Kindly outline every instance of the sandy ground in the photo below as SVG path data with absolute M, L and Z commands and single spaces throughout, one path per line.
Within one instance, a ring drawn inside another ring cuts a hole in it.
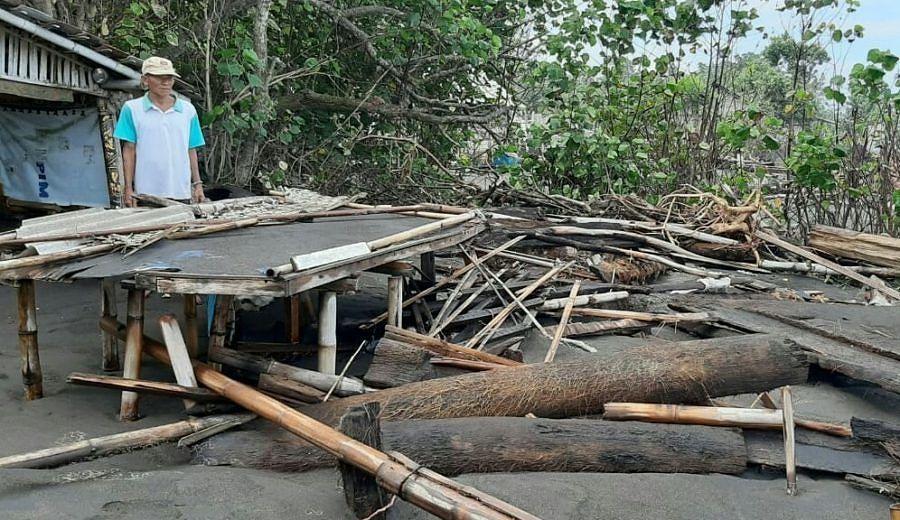
M 49 470 L 0 470 L 0 519 L 172 519 L 253 518 L 258 520 L 288 518 L 349 519 L 337 473 L 328 469 L 295 476 L 240 468 L 190 466 L 188 452 L 167 445 Z M 643 519 L 656 517 L 671 519 L 767 518 L 778 519 L 851 519 L 888 518 L 888 500 L 852 488 L 832 478 L 801 476 L 799 497 L 785 497 L 783 478 L 751 471 L 743 478 L 727 476 L 665 475 L 559 474 L 471 475 L 459 478 L 547 519 Z M 183 420 L 180 401 L 162 397 L 144 397 L 140 406 L 145 418 L 127 425 L 117 421 L 119 394 L 107 390 L 67 385 L 64 378 L 72 371 L 100 372 L 100 337 L 97 326 L 99 292 L 96 283 L 82 282 L 69 285 L 37 284 L 40 353 L 44 374 L 44 399 L 27 403 L 22 400 L 16 332 L 15 292 L 7 287 L 0 288 L 0 414 L 0 455 L 14 454 L 70 441 Z M 896 408 L 890 410 L 846 389 L 812 387 L 800 396 L 819 403 L 823 394 L 837 404 L 817 410 L 822 415 L 845 416 L 861 407 L 872 417 L 896 417 Z M 163 312 L 178 310 L 181 301 L 153 296 L 148 302 L 148 331 L 155 335 L 154 318 Z M 171 373 L 158 363 L 147 361 L 143 373 L 145 378 L 172 381 Z M 399 520 L 428 517 L 407 504 L 398 504 L 390 516 Z

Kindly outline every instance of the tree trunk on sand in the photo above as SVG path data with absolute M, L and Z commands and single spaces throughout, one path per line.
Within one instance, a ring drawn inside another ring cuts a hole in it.
M 714 427 L 611 422 L 581 419 L 563 420 L 504 417 L 467 418 L 395 422 L 382 424 L 382 441 L 385 450 L 403 450 L 407 456 L 444 474 L 539 471 L 570 472 L 661 472 L 738 474 L 745 470 L 747 456 L 743 437 L 737 430 Z M 304 471 L 336 464 L 334 457 L 308 444 L 290 441 L 269 424 L 258 424 L 261 430 L 239 431 L 220 434 L 203 444 L 196 453 L 196 461 L 209 464 L 232 464 L 281 471 Z
M 348 408 L 370 402 L 380 402 L 382 409 L 381 421 L 483 416 L 524 416 L 530 412 L 539 417 L 560 418 L 602 413 L 603 402 L 692 403 L 713 397 L 765 391 L 785 385 L 805 383 L 809 367 L 802 351 L 790 341 L 773 335 L 748 335 L 677 343 L 653 343 L 611 355 L 584 356 L 572 361 L 520 366 L 419 382 L 303 408 L 306 414 L 327 424 L 335 425 Z

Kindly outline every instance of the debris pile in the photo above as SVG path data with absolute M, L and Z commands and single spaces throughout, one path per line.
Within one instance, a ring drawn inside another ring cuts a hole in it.
M 285 307 L 319 335 L 319 371 L 298 366 L 309 349 L 301 344 L 299 330 L 278 350 L 212 339 L 206 363 L 176 356 L 181 335 L 172 319 L 160 321 L 166 345 L 144 338 L 144 352 L 173 365 L 179 384 L 72 373 L 69 382 L 183 398 L 191 413 L 209 413 L 233 402 L 272 422 L 231 415 L 213 422 L 209 436 L 191 441 L 198 463 L 242 465 L 281 471 L 302 471 L 340 463 L 348 502 L 360 519 L 372 516 L 388 505 L 386 490 L 443 517 L 452 504 L 486 508 L 485 518 L 530 518 L 528 514 L 486 496 L 462 493 L 453 482 L 418 465 L 446 474 L 517 471 L 743 473 L 751 469 L 785 472 L 787 494 L 802 493 L 797 471 L 839 476 L 855 486 L 900 499 L 900 418 L 895 407 L 890 420 L 830 411 L 821 388 L 866 385 L 868 398 L 900 404 L 900 324 L 894 308 L 900 293 L 884 280 L 900 277 L 900 240 L 819 226 L 810 234 L 808 248 L 780 239 L 758 195 L 736 205 L 710 194 L 686 193 L 666 196 L 656 206 L 623 196 L 575 215 L 571 201 L 558 200 L 549 208 L 507 208 L 491 212 L 425 204 L 398 207 L 366 206 L 344 200 L 303 213 L 287 195 L 283 207 L 268 200 L 205 207 L 189 219 L 152 233 L 161 240 L 183 238 L 287 221 L 395 212 L 438 219 L 397 236 L 291 257 L 266 271 L 270 281 L 290 280 L 351 263 L 380 251 L 459 227 L 478 231 L 474 238 L 425 256 L 418 265 L 392 260 L 372 268 L 389 276 L 386 312 L 349 316 L 355 330 L 339 327 L 335 346 L 350 360 L 322 371 L 323 323 L 313 324 L 316 309 L 312 298 Z M 0 458 L 0 467 L 39 467 L 72 461 L 73 457 L 40 455 Z M 102 240 L 107 231 L 50 237 L 54 240 Z M 113 318 L 104 318 L 103 329 L 125 340 L 127 331 Z M 20 246 L 27 237 L 10 235 L 0 241 Z M 194 422 L 175 429 L 197 433 Z M 79 456 L 106 454 L 76 449 Z M 428 493 L 444 493 L 446 503 Z

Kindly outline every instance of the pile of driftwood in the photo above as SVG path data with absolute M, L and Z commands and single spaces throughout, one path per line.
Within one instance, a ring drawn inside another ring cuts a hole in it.
M 583 216 L 512 210 L 488 221 L 488 231 L 438 258 L 436 279 L 394 277 L 388 289 L 388 312 L 357 320 L 371 337 L 371 361 L 350 368 L 362 345 L 337 375 L 325 374 L 225 346 L 210 349 L 209 360 L 220 371 L 182 355 L 177 326 L 170 318 L 161 321 L 165 345 L 146 337 L 144 351 L 172 365 L 178 385 L 72 373 L 69 382 L 181 397 L 192 414 L 220 411 L 229 400 L 271 422 L 247 421 L 253 416 L 233 415 L 183 422 L 162 433 L 83 442 L 63 450 L 0 459 L 0 467 L 42 467 L 188 435 L 180 443 L 194 446 L 197 461 L 298 472 L 340 463 L 348 501 L 360 519 L 381 516 L 392 493 L 447 519 L 463 509 L 478 518 L 531 518 L 529 514 L 438 475 L 514 471 L 741 473 L 754 466 L 784 471 L 789 495 L 797 493 L 797 470 L 843 475 L 853 485 L 900 498 L 900 425 L 855 416 L 849 423 L 812 417 L 792 397 L 792 386 L 806 384 L 812 371 L 863 381 L 892 394 L 900 393 L 900 348 L 892 336 L 869 327 L 829 329 L 814 319 L 828 303 L 840 302 L 843 313 L 877 312 L 900 301 L 900 293 L 885 280 L 900 277 L 900 240 L 830 228 L 816 227 L 806 248 L 784 240 L 762 226 L 767 220 L 758 200 L 734 207 L 715 197 L 698 195 L 702 203 L 686 207 L 676 196 L 657 207 L 625 200 L 610 216 Z M 795 290 L 777 271 L 859 283 L 864 292 L 853 298 L 837 298 L 818 291 Z M 467 209 L 416 205 L 393 211 L 436 211 L 462 222 L 475 217 Z M 125 337 L 116 320 L 104 319 L 103 329 Z M 303 270 L 303 260 L 294 259 L 280 270 Z

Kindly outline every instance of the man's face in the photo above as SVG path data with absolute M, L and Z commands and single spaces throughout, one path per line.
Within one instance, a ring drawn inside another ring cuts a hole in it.
M 174 76 L 170 75 L 158 75 L 146 74 L 144 76 L 144 80 L 152 94 L 161 97 L 171 95 L 174 84 Z

